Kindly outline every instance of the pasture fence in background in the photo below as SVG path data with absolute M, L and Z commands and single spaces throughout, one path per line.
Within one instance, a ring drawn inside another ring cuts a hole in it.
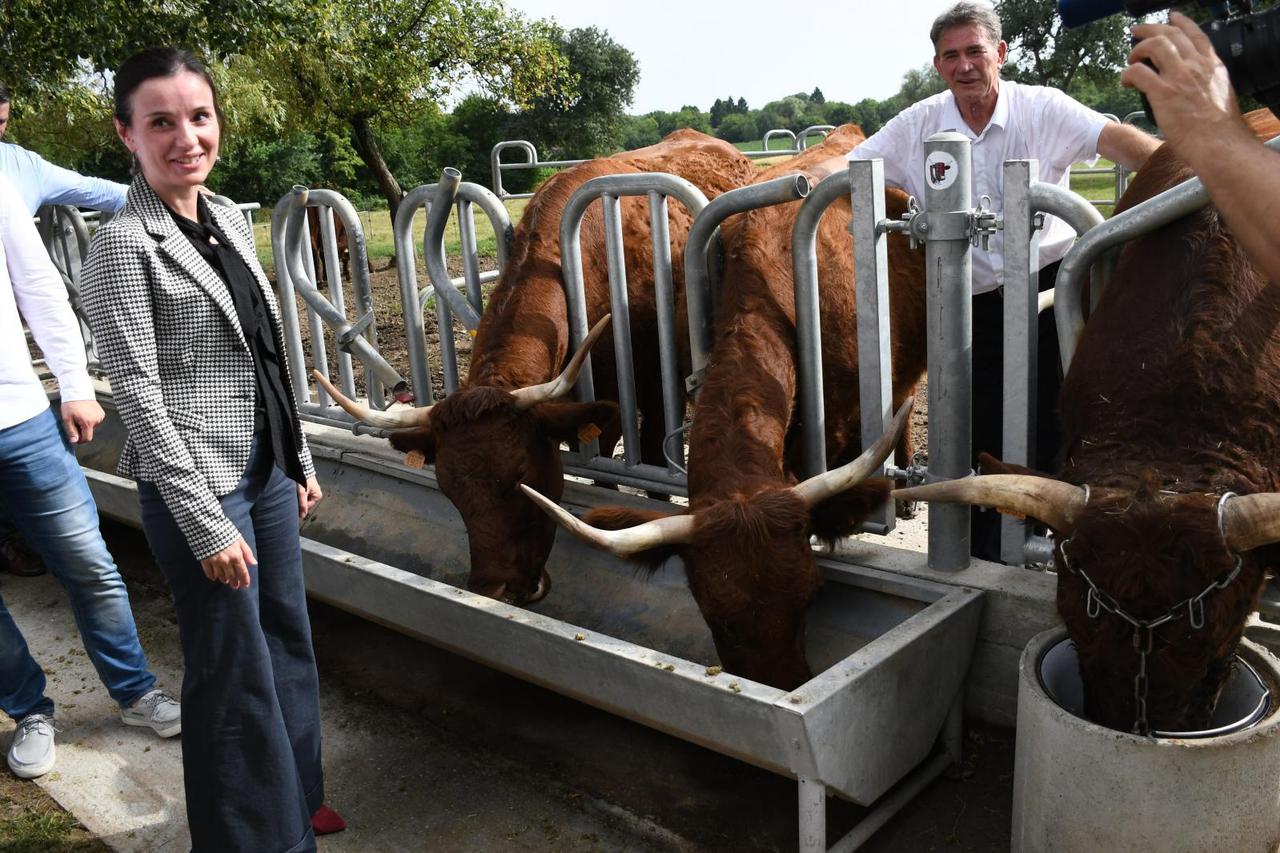
M 503 186 L 502 174 L 506 171 L 548 168 L 565 168 L 588 161 L 581 159 L 540 161 L 535 144 L 526 140 L 504 140 L 494 145 L 490 153 L 491 183 L 495 195 L 500 199 L 518 199 L 531 197 L 534 193 L 508 193 Z M 785 128 L 771 129 L 762 136 L 762 151 L 741 152 L 749 158 L 759 158 L 795 155 L 807 148 L 809 139 L 814 136 L 825 137 L 834 127 L 830 125 L 812 125 L 797 133 Z M 522 151 L 525 157 L 523 161 L 502 161 L 502 153 L 508 150 Z M 779 138 L 787 139 L 789 144 L 787 148 L 770 148 L 771 141 Z

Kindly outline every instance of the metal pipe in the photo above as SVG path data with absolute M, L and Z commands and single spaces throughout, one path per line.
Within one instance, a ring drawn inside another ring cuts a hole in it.
M 798 786 L 798 800 L 799 832 L 798 849 L 799 853 L 827 853 L 826 796 L 826 786 L 820 781 L 801 776 L 797 778 Z
M 372 348 L 377 349 L 378 345 L 366 239 L 358 212 L 344 196 L 334 190 L 316 189 L 309 191 L 309 204 L 327 208 L 327 214 L 321 217 L 322 233 L 326 226 L 332 231 L 332 216 L 336 216 L 343 222 L 346 232 L 352 289 L 356 298 L 358 317 L 357 326 Z M 325 236 L 326 260 L 330 270 L 330 291 L 335 307 L 345 315 L 345 306 L 341 300 L 342 289 L 336 241 Z M 386 406 L 384 385 L 375 373 L 367 375 L 368 397 L 371 406 L 380 410 Z M 339 364 L 345 359 L 350 372 L 350 357 L 345 352 L 339 354 Z M 354 377 L 352 377 L 351 396 L 354 396 Z M 346 342 L 339 340 L 339 346 Z
M 412 232 L 413 220 L 418 209 L 429 202 L 436 192 L 436 184 L 427 184 L 413 189 L 401 201 L 396 213 L 393 230 L 397 275 L 406 334 L 406 347 L 410 365 L 410 373 L 415 395 L 415 405 L 430 405 L 433 398 L 422 309 L 418 293 L 416 263 Z
M 954 131 L 932 134 L 925 142 L 926 168 L 930 173 L 925 201 L 927 233 L 926 252 L 927 292 L 928 411 L 930 416 L 928 482 L 966 477 L 971 472 L 972 320 L 972 248 L 969 241 L 969 225 L 972 219 L 971 144 L 967 137 Z M 956 571 L 966 568 L 970 560 L 970 510 L 968 506 L 933 503 L 929 505 L 928 532 L 929 566 L 935 570 Z
M 1191 178 L 1116 215 L 1078 240 L 1062 261 L 1056 280 L 1056 318 L 1061 359 L 1064 372 L 1068 369 L 1084 325 L 1084 318 L 1080 298 L 1085 272 L 1097 262 L 1106 250 L 1123 242 L 1151 232 L 1198 210 L 1211 201 L 1199 178 Z M 1265 144 L 1274 150 L 1280 150 L 1280 135 Z
M 835 125 L 823 124 L 809 126 L 800 131 L 796 138 L 797 146 L 800 150 L 804 150 L 808 148 L 808 137 L 812 135 L 816 135 L 820 134 L 824 139 L 831 131 L 835 129 Z
M 795 174 L 732 190 L 721 195 L 711 202 L 695 217 L 685 249 L 685 275 L 692 368 L 695 377 L 705 368 L 712 348 L 712 324 L 719 288 L 711 282 L 708 267 L 720 224 L 729 216 L 754 209 L 806 198 L 811 188 L 807 176 Z
M 678 337 L 667 198 L 655 190 L 648 194 L 653 253 L 656 310 L 660 353 L 678 353 Z M 660 368 L 664 415 L 664 435 L 668 436 L 680 430 L 683 419 L 685 394 L 681 382 L 678 358 L 660 358 Z M 683 474 L 683 465 L 677 465 L 669 460 L 668 470 L 673 474 Z
M 460 182 L 461 174 L 458 170 L 446 167 L 437 186 L 436 194 L 429 207 L 424 238 L 424 260 L 429 277 L 437 295 L 462 322 L 467 329 L 474 330 L 479 327 L 480 315 L 451 284 L 444 256 L 443 245 L 444 232 Z M 439 252 L 435 251 L 436 246 L 440 247 Z
M 287 255 L 289 245 L 285 239 L 285 224 L 293 202 L 291 194 L 286 194 L 277 203 L 272 210 L 270 240 L 276 271 L 276 285 L 279 292 L 279 302 L 287 354 L 295 397 L 300 406 L 311 401 L 310 386 L 307 380 L 306 362 L 302 345 L 295 293 Z M 322 398 L 327 395 L 321 390 Z
M 339 340 L 345 340 L 348 348 L 386 385 L 394 388 L 404 380 L 366 340 L 353 332 L 352 326 L 314 286 L 307 278 L 297 258 L 291 252 L 286 252 L 286 262 L 297 291 L 317 315 L 337 333 Z M 308 195 L 307 187 L 295 186 L 290 195 L 291 205 L 287 216 L 285 240 L 286 245 L 299 245 Z
M 785 128 L 775 128 L 765 132 L 762 138 L 762 151 L 772 154 L 782 154 L 791 151 L 799 151 L 799 147 L 796 135 L 793 131 Z M 769 143 L 772 138 L 779 138 L 784 137 L 789 139 L 791 143 L 788 150 L 770 152 L 769 147 Z
M 614 345 L 619 407 L 622 413 L 621 425 L 625 459 L 630 466 L 640 462 L 637 396 L 635 386 L 633 350 L 620 200 L 617 195 L 603 194 L 602 199 L 606 255 L 612 316 L 611 326 Z

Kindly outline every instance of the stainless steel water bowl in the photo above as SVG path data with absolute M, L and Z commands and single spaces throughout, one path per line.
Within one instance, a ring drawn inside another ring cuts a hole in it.
M 1214 737 L 1246 730 L 1258 724 L 1268 713 L 1272 705 L 1272 691 L 1250 664 L 1236 655 L 1208 728 L 1199 731 L 1177 732 L 1153 731 L 1154 736 L 1164 738 L 1193 739 Z M 1062 708 L 1083 719 L 1083 692 L 1076 649 L 1070 638 L 1064 638 L 1046 651 L 1037 666 L 1041 685 L 1050 698 Z

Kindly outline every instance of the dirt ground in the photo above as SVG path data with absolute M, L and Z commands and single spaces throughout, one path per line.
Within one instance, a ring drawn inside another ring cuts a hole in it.
M 109 849 L 92 836 L 74 816 L 64 810 L 34 782 L 18 779 L 6 770 L 0 771 L 0 851 L 7 853 L 104 853 Z

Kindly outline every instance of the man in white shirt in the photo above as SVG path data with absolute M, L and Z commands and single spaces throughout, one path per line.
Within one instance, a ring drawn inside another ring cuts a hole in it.
M 925 204 L 924 141 L 941 130 L 961 132 L 972 141 L 973 199 L 989 196 L 997 214 L 1003 210 L 1003 162 L 1010 159 L 1038 159 L 1040 180 L 1068 187 L 1070 166 L 1077 162 L 1095 160 L 1098 154 L 1136 170 L 1160 142 L 1133 127 L 1112 122 L 1055 88 L 1022 85 L 999 78 L 1009 48 L 1001 38 L 1001 21 L 989 5 L 962 1 L 936 19 L 929 33 L 935 48 L 934 64 L 949 90 L 909 106 L 851 152 L 849 159 L 883 158 L 886 182 L 903 188 Z M 986 251 L 978 247 L 973 253 L 973 440 L 975 468 L 979 451 L 1000 455 L 1002 441 L 1003 232 L 995 232 Z M 1057 403 L 1060 381 L 1056 332 L 1051 311 L 1040 314 L 1036 467 L 1052 471 L 1060 442 Z M 1049 216 L 1039 242 L 1040 290 L 1052 288 L 1058 263 L 1075 238 L 1071 227 Z M 996 513 L 975 511 L 971 544 L 974 555 L 998 560 L 1000 527 Z
M 83 339 L 64 286 L 43 245 L 21 197 L 5 177 L 0 174 L 0 516 L 20 527 L 68 592 L 85 649 L 126 724 L 150 727 L 163 737 L 180 733 L 180 705 L 156 686 L 139 641 L 124 584 L 101 536 L 96 506 L 71 445 L 89 441 L 104 416 L 87 371 Z M 18 723 L 6 760 L 17 776 L 28 779 L 48 772 L 54 764 L 54 703 L 45 693 L 45 676 L 4 604 L 0 599 L 0 708 Z M 21 323 L 24 318 L 60 386 L 61 424 L 51 411 L 43 385 L 33 371 Z

